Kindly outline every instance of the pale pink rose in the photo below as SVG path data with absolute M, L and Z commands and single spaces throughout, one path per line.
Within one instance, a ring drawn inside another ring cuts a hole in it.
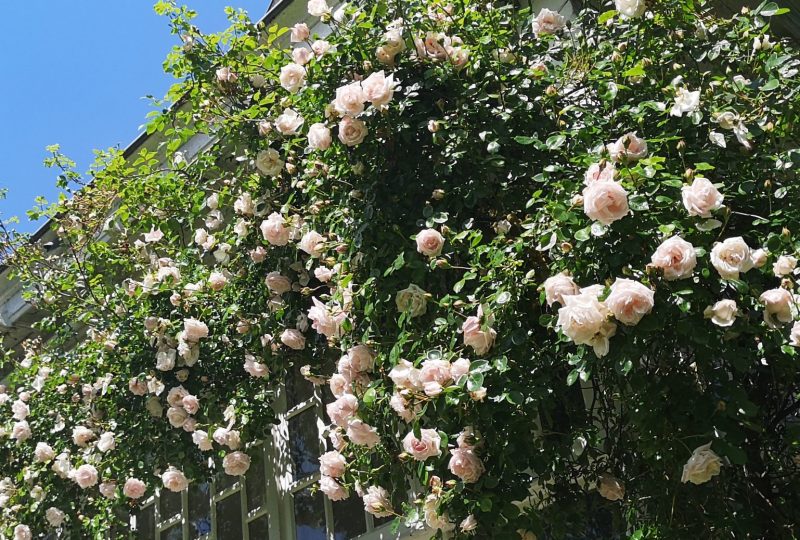
M 311 45 L 312 50 L 318 58 L 322 56 L 331 50 L 331 45 L 328 41 L 324 40 L 315 40 Z
M 299 330 L 293 329 L 285 329 L 280 336 L 281 342 L 288 347 L 295 350 L 301 350 L 305 348 L 305 338 Z
M 385 110 L 392 99 L 393 94 L 398 84 L 394 79 L 392 74 L 386 77 L 383 70 L 373 73 L 361 83 L 365 99 L 379 110 Z
M 625 160 L 634 161 L 647 157 L 648 151 L 646 140 L 640 138 L 633 132 L 622 136 L 616 141 L 607 145 L 607 149 L 613 161 L 621 161 Z
M 88 446 L 89 442 L 95 438 L 95 433 L 90 429 L 83 426 L 77 426 L 73 428 L 72 435 L 72 439 L 75 444 L 81 447 L 85 447 Z
M 793 325 L 790 332 L 790 344 L 795 347 L 800 347 L 800 321 L 796 321 Z
M 580 344 L 592 345 L 596 336 L 600 334 L 610 313 L 607 307 L 599 302 L 594 294 L 580 294 L 564 297 L 564 306 L 559 309 L 557 324 L 561 331 L 575 343 Z
M 462 330 L 464 338 L 464 344 L 473 348 L 476 354 L 482 355 L 489 351 L 493 345 L 496 337 L 496 332 L 493 328 L 489 327 L 484 331 L 481 326 L 480 316 L 471 316 L 466 319 L 462 325 Z
M 478 526 L 477 520 L 473 514 L 469 514 L 459 525 L 459 528 L 463 533 L 472 534 L 474 533 Z
M 363 496 L 365 511 L 377 517 L 388 517 L 394 515 L 389 494 L 384 488 L 377 486 L 369 486 Z
M 11 409 L 13 414 L 12 417 L 16 420 L 21 421 L 26 419 L 30 412 L 29 406 L 25 402 L 21 400 L 16 400 L 12 405 Z
M 696 177 L 691 185 L 682 187 L 682 198 L 683 204 L 690 216 L 697 216 L 710 219 L 712 211 L 719 209 L 722 205 L 724 197 L 708 179 L 703 177 Z
M 725 279 L 739 279 L 740 272 L 746 272 L 753 267 L 753 263 L 750 249 L 741 237 L 733 237 L 714 245 L 710 256 L 712 264 L 718 271 L 721 277 Z
M 773 271 L 775 276 L 780 277 L 789 275 L 793 273 L 797 265 L 797 260 L 794 256 L 781 255 L 773 265 Z
M 419 373 L 418 381 L 424 386 L 429 383 L 435 383 L 439 386 L 440 392 L 442 387 L 452 382 L 451 365 L 448 361 L 440 359 L 426 359 L 422 364 Z M 428 393 L 427 388 L 425 393 Z
M 629 214 L 628 195 L 627 191 L 617 182 L 611 181 L 596 181 L 585 187 L 582 193 L 584 209 L 585 214 L 591 219 L 599 222 L 605 225 L 609 225 Z
M 794 299 L 792 295 L 788 290 L 781 288 L 775 288 L 763 292 L 759 298 L 759 300 L 765 307 L 763 315 L 764 320 L 769 327 L 774 328 L 778 328 L 785 324 L 792 322 L 793 317 Z
M 711 319 L 714 324 L 721 327 L 727 327 L 733 324 L 735 320 L 737 312 L 737 303 L 733 300 L 725 299 L 717 302 L 712 306 L 708 306 L 704 311 L 704 317 Z
M 246 453 L 240 451 L 236 451 L 226 455 L 223 460 L 223 466 L 225 473 L 231 476 L 240 476 L 245 474 L 250 467 L 251 459 Z
M 755 268 L 760 268 L 764 266 L 767 262 L 768 254 L 766 250 L 758 248 L 760 249 L 754 250 L 751 253 L 751 259 L 753 264 Z
M 290 41 L 294 43 L 301 42 L 307 40 L 310 34 L 310 29 L 306 23 L 296 23 L 291 30 L 290 37 Z
M 209 330 L 206 324 L 194 318 L 184 319 L 184 327 L 183 338 L 188 342 L 196 343 L 202 338 L 206 338 L 209 334 Z
M 161 476 L 162 482 L 165 488 L 173 492 L 180 492 L 188 487 L 188 481 L 183 472 L 177 469 L 173 466 L 170 466 Z
M 367 98 L 361 83 L 357 81 L 340 87 L 336 91 L 336 95 L 333 104 L 336 111 L 341 115 L 355 117 L 363 112 Z
M 193 433 L 196 429 L 197 424 L 197 420 L 192 417 L 188 417 L 190 418 L 187 418 L 182 426 L 181 425 L 182 429 L 188 433 Z
M 420 371 L 416 368 L 408 361 L 404 359 L 400 359 L 397 365 L 393 367 L 389 374 L 389 376 L 397 387 L 411 389 L 418 389 L 421 387 L 420 376 Z
M 485 470 L 483 463 L 476 454 L 473 447 L 461 447 L 451 450 L 451 458 L 448 464 L 448 468 L 450 472 L 459 478 L 465 483 L 474 483 L 478 480 Z
M 300 65 L 305 65 L 314 57 L 314 53 L 310 49 L 303 47 L 297 47 L 293 49 L 291 54 L 293 62 Z
M 45 516 L 48 523 L 51 527 L 56 528 L 61 527 L 66 517 L 65 513 L 59 509 L 55 507 L 49 507 L 46 511 Z M 14 540 L 22 540 L 18 538 Z
M 308 137 L 308 141 L 309 147 L 315 150 L 327 150 L 330 146 L 332 141 L 331 130 L 322 123 L 315 123 L 309 126 Z
M 555 34 L 566 26 L 566 18 L 558 12 L 545 8 L 543 8 L 534 20 L 532 26 L 533 32 L 537 37 L 548 34 Z
M 291 231 L 286 220 L 279 214 L 273 212 L 260 224 L 260 229 L 265 240 L 272 245 L 279 246 L 284 246 L 289 242 Z
M 116 490 L 117 486 L 116 482 L 112 481 L 107 481 L 99 484 L 98 489 L 101 494 L 106 498 L 112 500 L 117 498 L 117 494 Z
M 372 448 L 380 442 L 380 438 L 375 428 L 365 423 L 359 419 L 353 419 L 348 422 L 346 433 L 348 438 L 355 444 L 368 446 L 368 448 Z
M 562 305 L 564 304 L 564 297 L 579 294 L 579 288 L 574 282 L 572 278 L 564 273 L 559 273 L 545 280 L 543 286 L 548 306 L 552 306 L 556 302 Z
M 349 496 L 349 492 L 333 478 L 323 474 L 320 479 L 319 483 L 320 489 L 331 501 L 339 501 L 347 499 Z
M 253 377 L 260 378 L 266 377 L 269 373 L 268 367 L 265 363 L 257 362 L 254 357 L 250 355 L 246 355 L 244 365 L 244 369 L 247 373 Z
M 280 159 L 280 153 L 272 147 L 264 150 L 259 151 L 256 157 L 255 163 L 256 167 L 261 174 L 268 176 L 276 176 L 280 174 L 284 166 L 284 161 Z
M 314 297 L 312 301 L 314 305 L 309 309 L 308 318 L 313 321 L 312 326 L 317 332 L 331 338 L 337 338 L 341 336 L 342 330 L 341 325 L 347 317 L 345 313 L 338 311 L 335 314 L 329 310 L 327 306 Z
M 14 540 L 32 540 L 32 534 L 31 530 L 27 525 L 21 524 L 17 524 L 14 528 Z
M 133 394 L 139 396 L 144 396 L 147 392 L 147 387 L 146 382 L 135 377 L 130 379 L 128 385 L 129 391 Z
M 251 259 L 254 263 L 260 263 L 264 261 L 267 253 L 263 246 L 259 246 L 249 251 L 249 255 Z
M 116 448 L 116 443 L 115 436 L 113 432 L 104 432 L 100 437 L 97 443 L 96 447 L 101 453 L 105 453 L 112 450 Z
M 609 162 L 603 162 L 601 163 L 593 163 L 586 172 L 584 181 L 585 185 L 589 185 L 594 182 L 599 181 L 612 181 L 615 179 L 616 173 L 613 163 Z
M 71 479 L 83 489 L 91 487 L 97 484 L 98 480 L 98 472 L 94 466 L 88 464 L 84 464 L 79 467 L 71 471 L 70 474 Z
M 314 271 L 314 275 L 320 282 L 326 283 L 330 281 L 334 275 L 334 271 L 326 267 L 317 267 Z
M 310 15 L 316 17 L 322 17 L 325 15 L 330 13 L 330 9 L 325 0 L 309 0 L 307 6 L 307 10 Z
M 722 463 L 718 455 L 711 450 L 711 442 L 710 442 L 695 449 L 692 455 L 685 465 L 683 469 L 681 480 L 682 483 L 690 482 L 696 485 L 699 485 L 709 481 L 712 477 L 718 475 L 721 469 Z
M 181 428 L 184 424 L 188 418 L 188 414 L 186 410 L 181 407 L 169 407 L 167 411 L 167 418 L 170 424 L 171 425 L 176 428 Z
M 610 309 L 616 319 L 621 322 L 630 326 L 638 324 L 645 315 L 651 312 L 654 305 L 654 291 L 634 280 L 618 277 L 611 287 L 611 291 L 605 302 L 606 306 Z
M 207 432 L 202 430 L 197 430 L 192 433 L 192 440 L 198 447 L 202 451 L 209 451 L 213 449 L 213 445 L 209 437 Z
M 368 132 L 367 126 L 363 121 L 355 119 L 349 116 L 345 116 L 341 121 L 339 125 L 338 137 L 341 142 L 347 146 L 354 146 L 360 144 L 364 139 Z
M 188 395 L 183 398 L 182 403 L 183 408 L 190 414 L 195 415 L 199 410 L 200 405 L 199 400 L 196 396 L 192 395 Z
M 320 465 L 320 470 L 321 474 L 336 478 L 343 476 L 345 472 L 347 463 L 343 455 L 337 451 L 330 451 L 321 455 L 319 459 Z
M 144 482 L 136 478 L 128 478 L 123 487 L 123 494 L 127 497 L 133 499 L 138 499 L 144 496 L 146 490 L 146 486 Z
M 273 294 L 282 295 L 287 292 L 291 291 L 292 286 L 290 280 L 286 277 L 282 275 L 278 271 L 274 271 L 267 274 L 265 281 L 266 285 Z
M 479 432 L 476 432 L 472 426 L 466 426 L 459 435 L 456 440 L 458 447 L 472 447 L 476 446 L 476 442 L 480 440 L 481 436 Z
M 399 393 L 395 392 L 390 399 L 390 406 L 401 418 L 407 422 L 411 421 L 414 414 L 408 405 L 408 401 Z
M 235 83 L 238 79 L 238 75 L 230 68 L 226 66 L 217 69 L 215 74 L 218 82 L 224 84 L 230 84 Z
M 397 53 L 393 51 L 389 48 L 385 46 L 378 46 L 375 52 L 376 58 L 380 63 L 385 65 L 389 67 L 394 67 L 395 63 L 395 57 Z
M 423 461 L 430 457 L 441 456 L 441 439 L 437 431 L 433 429 L 422 429 L 420 432 L 420 439 L 416 438 L 412 430 L 403 438 L 403 449 L 416 460 Z
M 426 229 L 419 232 L 416 237 L 417 251 L 430 257 L 438 256 L 441 252 L 444 245 L 444 239 L 438 231 L 434 229 Z
M 459 358 L 451 364 L 450 369 L 450 373 L 453 380 L 457 381 L 460 377 L 469 373 L 470 367 L 470 361 L 465 358 Z
M 170 389 L 167 395 L 167 402 L 170 406 L 174 407 L 178 407 L 182 406 L 182 400 L 190 393 L 181 385 Z
M 605 473 L 600 476 L 597 487 L 598 492 L 600 495 L 608 500 L 613 501 L 621 500 L 624 498 L 625 490 L 625 484 L 618 479 L 610 474 Z
M 358 345 L 349 349 L 347 356 L 348 356 L 352 369 L 359 373 L 372 371 L 374 366 L 375 358 L 374 354 L 369 347 L 362 345 Z
M 55 453 L 51 446 L 44 442 L 38 442 L 35 448 L 34 453 L 34 458 L 36 462 L 42 463 L 46 463 L 54 459 Z
M 345 394 L 325 406 L 329 417 L 334 424 L 341 427 L 346 427 L 350 419 L 352 419 L 358 409 L 358 399 L 351 394 Z
M 286 108 L 281 115 L 276 118 L 274 124 L 276 129 L 283 135 L 288 136 L 297 134 L 299 129 L 304 123 L 304 119 L 294 109 Z
M 414 38 L 414 42 L 416 49 L 417 55 L 420 60 L 428 59 L 435 60 L 444 60 L 450 57 L 447 49 L 451 47 L 451 39 L 443 33 L 431 32 L 427 32 L 424 40 L 420 38 Z
M 328 382 L 332 394 L 337 398 L 342 396 L 350 391 L 351 385 L 350 381 L 342 374 L 337 373 L 337 374 L 332 375 Z
M 219 291 L 223 289 L 227 283 L 227 279 L 225 275 L 219 272 L 212 272 L 209 277 L 208 281 L 210 288 L 214 291 Z
M 305 233 L 298 245 L 298 248 L 313 257 L 316 258 L 320 257 L 324 252 L 325 248 L 325 238 L 314 230 Z
M 694 247 L 688 242 L 677 236 L 673 236 L 661 243 L 651 258 L 651 262 L 652 266 L 662 269 L 664 277 L 667 281 L 682 279 L 691 277 L 696 264 L 696 252 Z
M 305 85 L 306 71 L 304 67 L 296 63 L 290 63 L 281 68 L 279 78 L 280 83 L 283 88 L 291 93 L 296 93 Z
M 215 430 L 212 436 L 213 436 L 214 441 L 221 445 L 227 446 L 230 450 L 237 450 L 241 444 L 241 440 L 239 431 L 221 427 Z

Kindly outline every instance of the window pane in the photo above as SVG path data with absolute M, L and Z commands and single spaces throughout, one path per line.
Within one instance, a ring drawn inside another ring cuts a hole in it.
M 263 458 L 263 454 L 264 450 L 262 446 L 254 447 L 250 453 L 251 463 L 245 478 L 245 484 L 246 490 L 248 511 L 253 511 L 263 506 L 265 499 L 265 482 Z
M 155 526 L 154 505 L 150 505 L 144 509 L 140 510 L 134 514 L 135 518 L 136 530 L 135 538 L 145 540 L 151 540 L 155 538 Z
M 207 482 L 196 484 L 190 484 L 188 495 L 189 501 L 189 538 L 195 539 L 211 533 L 211 524 L 209 494 L 210 484 Z
M 159 498 L 160 521 L 163 523 L 181 512 L 181 493 L 176 493 L 163 488 L 159 494 Z
M 320 454 L 320 436 L 318 428 L 316 411 L 312 409 L 299 414 L 288 421 L 289 431 L 290 453 L 294 466 L 294 481 L 319 471 L 318 458 Z
M 234 476 L 225 474 L 224 472 L 220 472 L 220 473 L 216 475 L 216 484 L 215 486 L 217 495 L 225 490 L 230 488 L 235 485 L 239 478 L 238 476 Z
M 240 540 L 243 536 L 243 531 L 241 509 L 241 497 L 238 492 L 218 502 L 216 506 L 216 514 L 217 540 Z
M 182 527 L 181 523 L 178 523 L 161 533 L 161 540 L 182 540 L 183 536 L 182 531 Z
M 287 404 L 290 409 L 296 405 L 313 397 L 313 384 L 306 380 L 300 373 L 300 365 L 293 365 L 290 369 L 286 382 Z
M 356 537 L 366 532 L 366 522 L 363 501 L 358 497 L 354 495 L 343 501 L 332 502 L 334 522 L 334 536 L 335 540 L 348 540 Z
M 266 540 L 268 537 L 268 515 L 263 515 L 249 523 L 249 538 L 252 540 Z
M 296 540 L 326 540 L 325 516 L 323 502 L 322 493 L 318 491 L 316 494 L 312 494 L 310 488 L 306 488 L 294 494 L 294 508 L 296 532 Z

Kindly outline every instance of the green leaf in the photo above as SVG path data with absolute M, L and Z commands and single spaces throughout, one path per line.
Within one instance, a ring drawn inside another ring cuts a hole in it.
M 644 68 L 640 63 L 635 66 L 625 71 L 623 74 L 624 77 L 641 77 L 646 75 Z
M 618 12 L 615 10 L 608 10 L 600 15 L 598 18 L 598 24 L 603 24 L 617 15 Z
M 568 386 L 572 386 L 577 380 L 579 376 L 580 373 L 578 369 L 575 369 L 571 370 L 567 377 L 566 382 Z
M 780 84 L 778 80 L 776 79 L 770 79 L 767 83 L 762 86 L 761 89 L 763 91 L 770 91 L 774 90 L 778 88 Z
M 548 137 L 545 143 L 548 150 L 555 150 L 559 148 L 564 144 L 566 140 L 566 136 L 562 134 L 558 134 Z

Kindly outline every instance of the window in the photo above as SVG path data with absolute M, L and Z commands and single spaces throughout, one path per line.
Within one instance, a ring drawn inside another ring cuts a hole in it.
M 163 490 L 146 501 L 131 517 L 131 538 L 145 540 L 346 540 L 358 538 L 364 540 L 394 537 L 387 526 L 391 519 L 375 519 L 364 511 L 362 500 L 355 494 L 345 501 L 332 502 L 315 487 L 319 477 L 319 456 L 326 451 L 324 404 L 333 399 L 325 387 L 315 387 L 301 376 L 295 365 L 276 401 L 279 423 L 273 430 L 272 439 L 248 447 L 247 452 L 251 459 L 250 469 L 244 477 L 233 477 L 220 473 L 208 482 L 190 484 L 188 489 L 178 494 Z

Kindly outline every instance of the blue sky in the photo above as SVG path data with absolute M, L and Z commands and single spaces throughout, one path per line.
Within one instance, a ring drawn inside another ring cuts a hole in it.
M 125 147 L 136 137 L 150 107 L 145 95 L 163 96 L 173 80 L 162 71 L 162 62 L 177 38 L 171 34 L 166 20 L 152 12 L 153 0 L 82 0 L 69 2 L 52 0 L 28 0 L 24 2 L 4 2 L 0 14 L 0 50 L 4 51 L 2 66 L 4 79 L 0 95 L 0 117 L 5 123 L 0 135 L 0 186 L 9 189 L 7 200 L 0 202 L 0 219 L 20 216 L 19 230 L 33 232 L 43 224 L 29 222 L 25 214 L 39 194 L 51 200 L 56 198 L 55 173 L 42 166 L 46 145 L 60 143 L 63 152 L 77 162 L 79 171 L 86 171 L 93 158 L 92 149 L 116 146 Z M 183 0 L 200 14 L 195 22 L 203 32 L 218 31 L 228 27 L 223 8 L 227 5 L 246 9 L 254 20 L 266 11 L 271 0 Z

